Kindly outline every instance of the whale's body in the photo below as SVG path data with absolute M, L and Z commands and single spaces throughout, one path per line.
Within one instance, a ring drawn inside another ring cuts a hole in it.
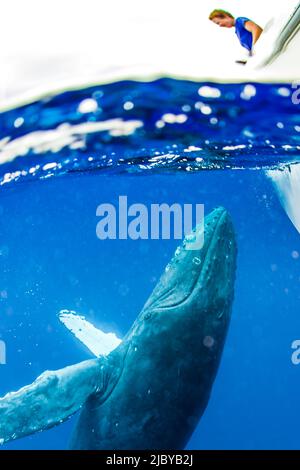
M 169 265 L 139 316 L 120 346 L 107 357 L 115 364 L 110 393 L 103 402 L 101 396 L 91 396 L 84 406 L 72 439 L 71 447 L 77 449 L 183 449 L 195 428 L 206 407 L 220 360 L 230 317 L 233 295 L 236 261 L 236 248 L 232 224 L 226 210 L 218 209 L 206 218 L 204 245 L 201 250 L 195 251 L 182 248 Z
M 45 372 L 34 383 L 0 399 L 0 439 L 4 442 L 48 428 L 60 423 L 81 408 L 81 413 L 71 441 L 71 449 L 184 449 L 207 405 L 222 353 L 231 314 L 236 266 L 236 246 L 233 225 L 227 212 L 220 207 L 205 218 L 204 243 L 202 249 L 190 250 L 185 243 L 176 253 L 132 327 L 124 339 L 108 356 L 88 361 L 54 372 Z M 31 415 L 32 408 L 36 413 Z

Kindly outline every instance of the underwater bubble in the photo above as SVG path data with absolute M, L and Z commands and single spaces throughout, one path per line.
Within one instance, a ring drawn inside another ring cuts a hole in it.
M 201 264 L 201 259 L 197 257 L 194 257 L 192 261 L 194 263 L 192 264 L 199 265 Z
M 297 252 L 296 250 L 292 252 L 292 258 L 295 259 L 299 259 L 300 255 L 298 251 Z
M 285 97 L 289 97 L 291 95 L 291 91 L 286 87 L 280 87 L 277 91 L 279 95 Z
M 245 100 L 249 100 L 256 95 L 256 88 L 254 85 L 248 84 L 244 86 L 244 88 L 240 96 L 241 96 L 241 98 Z
M 30 168 L 29 170 L 29 174 L 34 174 L 40 167 L 40 165 L 36 165 L 36 166 Z
M 133 109 L 134 107 L 134 106 L 133 102 L 129 101 L 128 101 L 126 102 L 125 102 L 123 106 L 124 110 L 128 111 L 129 110 Z
M 0 438 L 0 445 L 3 445 L 4 443 L 4 439 L 2 438 Z
M 201 106 L 200 110 L 202 114 L 206 115 L 210 115 L 212 113 L 212 109 L 211 107 L 207 105 L 202 105 L 204 106 Z
M 203 341 L 203 345 L 208 348 L 212 348 L 215 342 L 214 338 L 210 336 L 206 336 Z
M 162 120 L 158 120 L 155 124 L 156 127 L 159 128 L 163 128 L 165 126 L 165 122 Z
M 1 247 L 0 245 L 0 256 L 7 257 L 9 253 L 9 249 L 8 246 L 5 245 Z
M 246 147 L 246 145 L 242 144 L 238 145 L 232 146 L 225 146 L 224 145 L 223 150 L 230 151 L 234 150 L 245 149 Z
M 194 242 L 195 242 L 196 238 L 196 233 L 193 232 L 187 235 L 186 236 L 184 241 L 189 243 Z
M 176 121 L 176 116 L 174 114 L 170 113 L 167 113 L 163 115 L 162 118 L 163 121 L 170 124 L 174 124 Z
M 90 98 L 82 100 L 78 107 L 78 111 L 82 114 L 84 114 L 94 112 L 97 110 L 98 106 L 97 100 Z
M 248 137 L 249 138 L 254 138 L 255 136 L 255 134 L 248 129 L 244 129 L 243 132 L 244 136 Z
M 42 171 L 45 171 L 56 168 L 59 165 L 55 162 L 50 162 L 52 163 L 45 164 L 42 169 L 44 170 Z
M 23 117 L 19 117 L 15 119 L 14 123 L 14 127 L 17 128 L 21 127 L 22 126 L 24 122 L 24 118 Z
M 1 292 L 0 290 L 0 298 L 3 299 L 7 299 L 8 295 L 7 291 L 6 290 L 2 290 Z
M 189 118 L 184 114 L 180 114 L 176 115 L 171 113 L 167 113 L 162 116 L 162 120 L 167 123 L 170 124 L 183 124 Z
M 188 118 L 185 114 L 179 114 L 177 117 L 177 121 L 175 122 L 182 124 L 186 122 Z
M 102 98 L 104 94 L 105 93 L 101 90 L 99 90 L 95 91 L 92 95 L 92 97 L 96 100 L 98 100 Z
M 196 151 L 200 151 L 204 150 L 202 148 L 191 145 L 191 146 L 188 147 L 184 149 L 184 152 L 187 153 Z
M 129 289 L 128 285 L 124 284 L 122 284 L 120 285 L 118 290 L 120 295 L 123 296 L 127 296 L 129 292 L 130 289 Z
M 181 250 L 181 249 L 182 248 L 178 247 L 175 252 L 175 256 L 178 256 L 180 254 Z
M 199 88 L 198 93 L 201 97 L 210 98 L 220 98 L 221 96 L 221 92 L 218 88 L 214 87 L 207 86 L 203 86 Z

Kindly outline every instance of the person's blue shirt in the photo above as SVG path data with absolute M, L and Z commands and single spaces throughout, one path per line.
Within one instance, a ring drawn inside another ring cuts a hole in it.
M 243 47 L 250 51 L 252 50 L 253 42 L 253 38 L 252 33 L 248 31 L 245 27 L 245 22 L 250 21 L 248 18 L 244 17 L 237 17 L 235 21 L 235 31 L 240 42 Z

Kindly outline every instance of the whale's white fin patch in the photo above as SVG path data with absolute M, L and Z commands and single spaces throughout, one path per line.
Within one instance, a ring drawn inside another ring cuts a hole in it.
M 84 318 L 86 317 L 77 314 L 73 311 L 63 310 L 58 315 L 61 322 L 65 325 L 67 329 L 73 333 L 75 337 L 85 345 L 96 357 L 105 356 L 107 355 L 119 345 L 123 341 L 117 337 L 115 333 L 105 333 L 97 328 Z
M 283 170 L 271 170 L 266 173 L 271 178 L 276 189 L 281 203 L 287 214 L 297 230 L 300 234 L 300 207 L 299 203 L 300 199 L 300 165 L 291 165 L 290 167 Z

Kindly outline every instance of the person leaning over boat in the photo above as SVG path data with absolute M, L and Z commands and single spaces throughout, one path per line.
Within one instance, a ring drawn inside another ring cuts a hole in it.
M 256 23 L 245 17 L 239 17 L 235 18 L 232 14 L 224 10 L 218 9 L 214 9 L 209 16 L 209 19 L 220 27 L 231 28 L 235 27 L 235 31 L 240 43 L 248 52 L 250 56 L 253 54 L 253 47 L 256 43 L 264 30 L 258 25 Z

